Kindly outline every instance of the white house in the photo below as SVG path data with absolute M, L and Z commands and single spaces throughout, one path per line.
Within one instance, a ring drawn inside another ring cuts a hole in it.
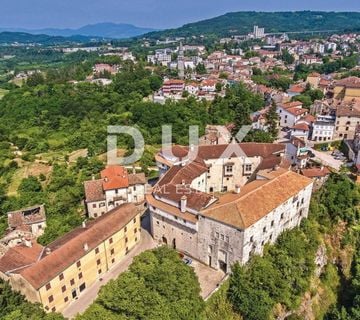
M 300 119 L 308 114 L 308 110 L 303 108 L 301 103 L 299 104 L 289 103 L 291 104 L 284 104 L 278 105 L 277 110 L 277 112 L 279 116 L 279 123 L 280 127 L 293 127 Z
M 85 181 L 84 183 L 85 193 L 85 202 L 88 215 L 91 218 L 96 218 L 101 216 L 107 212 L 124 203 L 132 203 L 140 205 L 144 202 L 145 196 L 145 189 L 146 181 L 144 173 L 136 173 L 128 174 L 127 169 L 121 166 L 108 166 L 107 168 L 101 171 L 101 179 Z

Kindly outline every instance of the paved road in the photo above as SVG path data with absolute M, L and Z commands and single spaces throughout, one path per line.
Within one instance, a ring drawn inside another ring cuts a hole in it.
M 311 149 L 311 150 L 315 155 L 315 160 L 317 160 L 323 164 L 323 165 L 328 166 L 338 171 L 339 171 L 341 166 L 343 163 L 342 161 L 334 159 L 329 152 L 321 152 L 314 149 Z
M 104 274 L 102 281 L 98 281 L 96 282 L 79 296 L 78 300 L 76 300 L 66 308 L 63 312 L 64 317 L 71 319 L 76 316 L 77 313 L 83 313 L 87 308 L 96 298 L 101 287 L 111 280 L 116 278 L 123 272 L 127 270 L 129 266 L 132 262 L 134 257 L 147 250 L 152 249 L 156 247 L 156 243 L 146 229 L 141 229 L 141 238 L 140 243 L 123 258 L 117 265 L 110 269 L 108 273 Z

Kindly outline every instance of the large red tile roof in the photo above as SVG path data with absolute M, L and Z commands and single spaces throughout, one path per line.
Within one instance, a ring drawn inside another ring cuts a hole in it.
M 303 189 L 312 183 L 312 180 L 293 172 L 282 169 L 278 169 L 270 180 L 256 180 L 244 186 L 241 190 L 240 194 L 235 194 L 229 193 L 219 198 L 218 202 L 209 206 L 209 207 L 201 212 L 201 215 L 230 225 L 242 229 L 247 228 L 255 223 L 286 201 L 297 194 Z
M 39 289 L 80 259 L 91 250 L 95 248 L 107 239 L 120 230 L 134 218 L 137 214 L 136 205 L 128 203 L 120 206 L 112 210 L 95 220 L 87 223 L 85 227 L 79 227 L 53 242 L 47 248 L 51 249 L 51 253 L 43 255 L 42 259 L 20 272 L 23 278 L 27 280 L 35 289 Z M 86 243 L 88 247 L 88 251 L 83 250 Z

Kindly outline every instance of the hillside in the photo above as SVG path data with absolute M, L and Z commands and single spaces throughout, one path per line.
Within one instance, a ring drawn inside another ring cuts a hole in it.
M 144 36 L 151 38 L 159 38 L 175 36 L 210 35 L 225 36 L 242 34 L 246 34 L 252 31 L 254 25 L 258 25 L 265 28 L 265 33 L 281 32 L 323 30 L 337 30 L 342 31 L 346 29 L 360 29 L 360 12 L 327 12 L 305 11 L 299 11 L 297 12 L 238 12 L 230 13 L 210 19 L 188 24 L 176 29 L 171 29 L 163 31 L 149 33 Z
M 90 24 L 77 29 L 69 29 L 71 28 L 63 29 L 54 28 L 36 29 L 16 29 L 0 28 L 0 31 L 21 32 L 29 33 L 34 35 L 45 34 L 51 36 L 59 36 L 64 37 L 79 36 L 98 37 L 119 39 L 133 37 L 141 35 L 155 30 L 155 29 L 138 27 L 130 24 L 103 23 L 98 23 L 96 24 Z
M 88 38 L 90 37 L 82 36 L 63 37 L 59 36 L 51 36 L 43 34 L 39 35 L 35 35 L 27 33 L 21 32 L 0 32 L 0 44 L 9 43 L 13 43 L 15 42 L 27 44 L 34 43 L 45 45 L 61 44 L 65 43 L 82 42 L 88 42 L 92 39 Z

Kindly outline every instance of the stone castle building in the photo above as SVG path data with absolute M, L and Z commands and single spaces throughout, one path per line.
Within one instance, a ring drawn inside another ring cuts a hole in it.
M 180 251 L 214 268 L 229 272 L 232 264 L 236 262 L 246 263 L 253 253 L 261 254 L 265 244 L 274 242 L 283 231 L 298 226 L 303 218 L 307 217 L 313 185 L 312 180 L 289 170 L 285 155 L 284 145 L 272 144 L 242 143 L 234 145 L 199 146 L 198 154 L 195 160 L 190 162 L 186 153 L 189 148 L 174 146 L 172 150 L 172 159 L 164 149 L 157 156 L 158 165 L 163 169 L 167 167 L 158 183 L 146 197 L 151 217 L 151 232 L 156 241 L 170 245 Z M 235 154 L 236 146 L 240 146 L 243 152 L 241 156 Z M 229 147 L 230 153 L 224 151 Z

